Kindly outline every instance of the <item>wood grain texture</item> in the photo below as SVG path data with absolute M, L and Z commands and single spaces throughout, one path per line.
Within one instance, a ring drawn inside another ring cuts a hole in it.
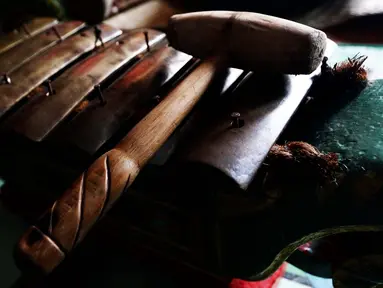
M 68 116 L 79 103 L 90 93 L 95 90 L 95 85 L 101 84 L 110 76 L 123 66 L 128 65 L 147 53 L 147 47 L 143 31 L 139 31 L 128 33 L 119 39 L 115 44 L 108 47 L 104 50 L 88 58 L 65 72 L 56 79 L 52 84 L 56 92 L 52 97 L 47 97 L 38 104 L 23 112 L 20 119 L 14 124 L 14 130 L 26 137 L 34 141 L 41 141 Z M 153 30 L 147 30 L 149 39 L 149 46 L 163 45 L 166 44 L 166 37 L 164 33 Z
M 95 46 L 95 38 L 93 29 L 89 29 L 81 33 L 67 39 L 29 61 L 8 75 L 11 80 L 11 84 L 0 85 L 0 90 L 0 117 L 10 109 L 14 105 L 26 96 L 35 88 L 43 82 L 73 62 L 86 53 L 92 51 Z M 102 31 L 101 37 L 105 43 L 118 36 L 121 35 L 122 31 L 103 24 L 99 26 Z
M 287 74 L 311 74 L 320 64 L 326 48 L 326 33 L 301 24 L 283 19 L 262 14 L 245 12 L 215 11 L 207 12 L 197 12 L 175 15 L 170 18 L 169 25 L 169 41 L 173 47 L 199 58 L 206 58 L 215 50 L 218 40 L 224 43 L 221 48 L 229 53 L 228 62 L 230 67 L 252 70 L 277 72 Z
M 97 99 L 92 100 L 85 109 L 80 112 L 68 123 L 64 124 L 51 133 L 49 140 L 56 143 L 67 143 L 71 147 L 77 147 L 89 155 L 93 155 L 122 127 L 132 127 L 151 109 L 158 104 L 153 98 L 161 91 L 164 86 L 176 81 L 177 76 L 181 69 L 191 61 L 192 57 L 184 53 L 177 51 L 170 47 L 164 47 L 153 52 L 145 57 L 111 86 L 103 92 L 106 104 L 101 105 Z M 94 125 L 94 123 L 100 123 L 100 125 Z
M 0 54 L 14 47 L 22 42 L 26 39 L 39 33 L 45 30 L 50 28 L 58 22 L 55 18 L 35 18 L 25 24 L 25 30 L 21 29 L 18 31 L 14 31 L 8 34 L 4 35 L 0 37 Z
M 41 219 L 40 223 L 36 227 L 45 234 L 43 238 L 47 237 L 56 244 L 52 245 L 49 241 L 36 241 L 32 243 L 37 250 L 30 246 L 32 234 L 30 230 L 23 236 L 18 246 L 18 254 L 21 259 L 26 259 L 46 273 L 50 273 L 63 259 L 57 251 L 56 245 L 65 253 L 69 253 L 85 236 L 92 227 L 112 206 L 121 195 L 132 183 L 142 168 L 153 155 L 164 143 L 195 105 L 202 96 L 213 79 L 218 66 L 216 58 L 203 63 L 187 76 L 178 86 L 174 88 L 164 100 L 130 131 L 126 136 L 116 147 L 99 158 L 88 169 L 63 195 Z
M 19 45 L 1 54 L 0 55 L 0 74 L 8 74 L 19 67 L 33 57 L 56 44 L 72 35 L 78 31 L 86 25 L 82 22 L 78 21 L 70 21 L 66 22 L 60 23 L 56 25 L 44 32 L 29 38 Z M 54 30 L 54 29 L 57 31 L 58 36 Z M 58 35 L 61 37 L 59 39 Z

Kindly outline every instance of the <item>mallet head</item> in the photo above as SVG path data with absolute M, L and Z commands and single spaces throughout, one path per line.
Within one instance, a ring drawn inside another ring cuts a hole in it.
M 216 11 L 206 11 L 181 14 L 172 16 L 169 22 L 169 28 L 168 37 L 171 45 L 177 49 L 202 59 L 222 51 L 227 54 L 228 66 L 248 70 L 278 72 L 288 74 L 310 74 L 320 65 L 326 48 L 327 38 L 325 33 L 321 31 L 308 26 L 284 19 L 256 13 L 244 12 Z

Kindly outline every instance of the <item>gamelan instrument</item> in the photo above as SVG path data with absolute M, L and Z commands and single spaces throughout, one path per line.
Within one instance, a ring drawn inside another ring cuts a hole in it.
M 122 30 L 106 21 L 96 26 L 79 21 L 41 21 L 33 35 L 15 41 L 10 38 L 1 39 L 0 64 L 2 75 L 0 88 L 1 176 L 5 182 L 1 198 L 6 207 L 23 218 L 29 225 L 16 247 L 15 261 L 25 275 L 48 275 L 60 270 L 87 238 L 97 234 L 111 245 L 124 242 L 148 247 L 169 257 L 219 277 L 255 280 L 267 278 L 300 246 L 313 239 L 348 231 L 380 231 L 376 223 L 367 218 L 357 223 L 336 214 L 337 199 L 312 199 L 305 205 L 297 205 L 300 195 L 279 196 L 260 193 L 262 184 L 259 179 L 268 153 L 308 93 L 316 76 L 320 74 L 324 56 L 330 56 L 335 44 L 323 32 L 288 20 L 255 13 L 222 11 L 174 14 L 164 32 L 149 26 Z M 286 223 L 305 213 L 311 222 L 294 229 Z M 283 214 L 289 214 L 285 221 L 276 221 Z

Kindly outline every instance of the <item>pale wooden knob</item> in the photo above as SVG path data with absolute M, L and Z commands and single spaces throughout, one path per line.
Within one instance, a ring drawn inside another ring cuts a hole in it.
M 325 33 L 311 27 L 287 20 L 262 14 L 245 12 L 215 11 L 206 11 L 181 14 L 175 15 L 170 18 L 168 35 L 171 45 L 175 48 L 199 58 L 204 58 L 216 53 L 226 53 L 229 66 L 246 70 L 279 72 L 287 74 L 310 74 L 319 66 L 323 58 L 326 47 L 327 37 Z

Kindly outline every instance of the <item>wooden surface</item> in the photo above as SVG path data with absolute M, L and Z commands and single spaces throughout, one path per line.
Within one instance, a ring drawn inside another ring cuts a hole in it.
M 21 257 L 29 261 L 46 273 L 50 273 L 62 260 L 62 254 L 68 253 L 84 238 L 87 233 L 103 214 L 111 208 L 114 203 L 131 184 L 145 164 L 169 137 L 202 96 L 214 77 L 217 67 L 216 60 L 211 60 L 203 63 L 190 74 L 153 110 L 129 132 L 125 138 L 113 149 L 109 151 L 94 162 L 84 174 L 80 176 L 70 189 L 58 200 L 54 204 L 36 226 L 32 227 L 21 239 L 18 248 L 18 252 Z M 41 230 L 43 237 L 34 237 Z M 50 239 L 56 245 L 52 245 L 46 239 Z
M 245 12 L 211 11 L 213 12 L 198 12 L 175 15 L 171 17 L 168 28 L 169 42 L 177 49 L 202 59 L 210 55 L 218 47 L 229 54 L 228 66 L 243 69 L 251 70 L 255 67 L 260 71 L 268 71 L 289 74 L 310 74 L 320 65 L 326 48 L 326 36 L 323 32 L 301 24 L 283 19 L 262 14 Z M 198 37 L 189 37 L 198 31 Z
M 79 34 L 69 38 L 63 41 L 51 49 L 32 59 L 8 75 L 11 80 L 10 84 L 0 86 L 0 93 L 2 96 L 0 99 L 0 117 L 10 109 L 18 102 L 28 95 L 33 89 L 66 66 L 72 63 L 84 54 L 92 51 L 95 46 L 95 37 L 93 29 L 89 29 Z M 103 41 L 107 42 L 121 34 L 121 31 L 106 25 L 101 25 L 102 35 Z
M 147 46 L 145 40 L 144 31 L 130 32 L 117 39 L 119 40 L 112 45 L 81 62 L 63 74 L 52 82 L 52 86 L 55 90 L 53 97 L 47 97 L 42 101 L 33 106 L 28 109 L 24 109 L 17 120 L 13 124 L 13 129 L 22 135 L 34 141 L 41 141 L 67 117 L 79 103 L 87 97 L 91 92 L 95 90 L 95 86 L 101 84 L 111 75 L 126 65 L 132 64 L 147 53 Z M 154 46 L 166 43 L 165 34 L 152 30 L 148 30 L 149 44 L 153 49 Z
M 0 74 L 8 74 L 15 70 L 33 57 L 63 40 L 69 37 L 77 32 L 85 26 L 84 22 L 76 21 L 69 22 L 59 23 L 43 33 L 34 36 L 24 41 L 12 49 L 9 50 L 0 54 Z
M 25 24 L 24 29 L 20 29 L 20 31 L 14 31 L 8 34 L 2 35 L 0 37 L 0 54 L 14 47 L 20 43 L 25 39 L 35 35 L 49 28 L 58 23 L 57 19 L 49 18 L 35 18 Z

